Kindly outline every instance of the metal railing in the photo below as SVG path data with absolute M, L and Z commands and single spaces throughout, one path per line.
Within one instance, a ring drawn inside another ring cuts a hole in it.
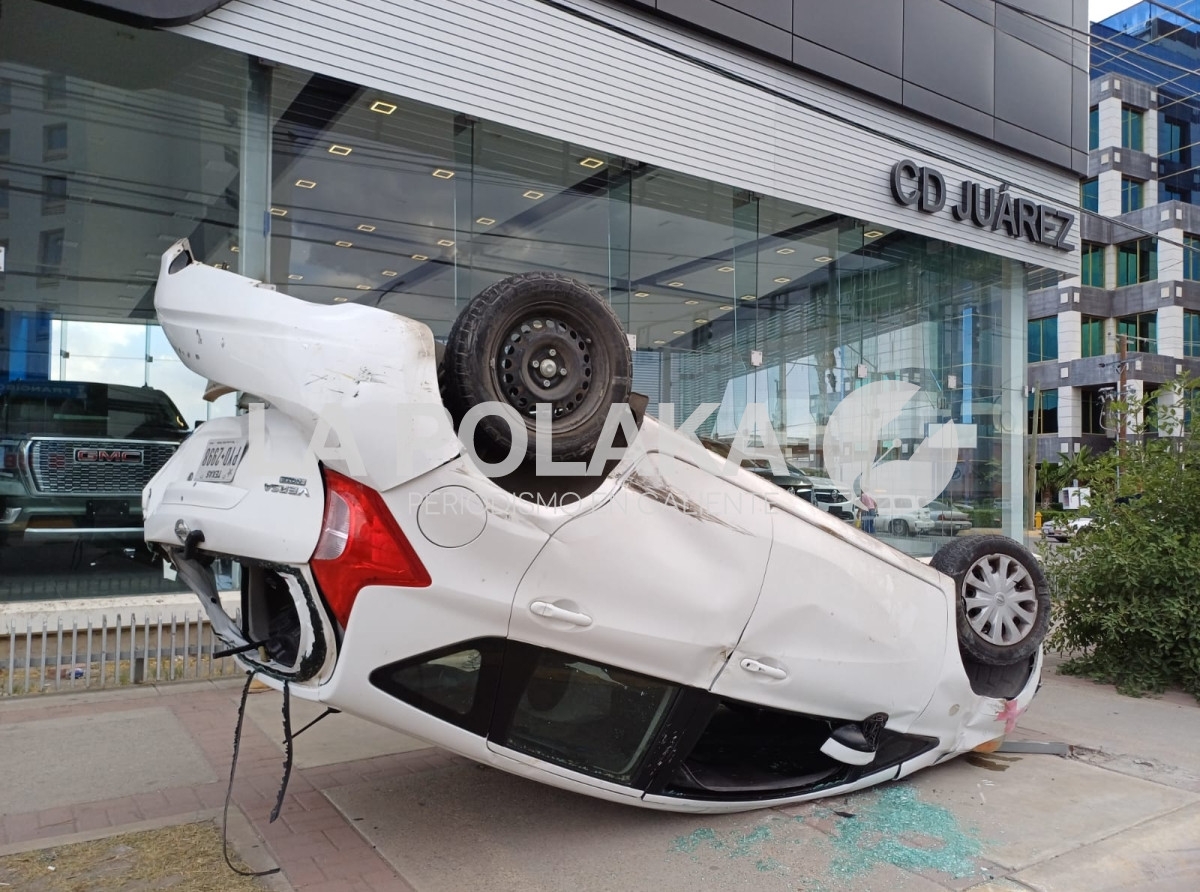
M 234 658 L 215 656 L 223 647 L 202 614 L 184 612 L 181 618 L 176 614 L 117 615 L 110 626 L 109 617 L 103 614 L 98 625 L 90 618 L 82 628 L 75 619 L 67 629 L 60 619 L 53 628 L 44 620 L 38 629 L 28 620 L 22 629 L 18 624 L 7 623 L 0 638 L 0 696 L 93 689 L 240 675 Z

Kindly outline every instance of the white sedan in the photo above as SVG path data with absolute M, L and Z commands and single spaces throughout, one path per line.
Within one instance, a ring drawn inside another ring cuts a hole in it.
M 632 392 L 629 345 L 610 307 L 585 285 L 552 273 L 525 273 L 497 282 L 469 303 L 454 325 L 441 362 L 430 329 L 418 321 L 353 303 L 325 307 L 287 297 L 260 283 L 196 262 L 184 241 L 165 253 L 155 298 L 160 324 L 184 364 L 211 381 L 255 395 L 266 407 L 201 425 L 144 490 L 145 534 L 202 600 L 217 633 L 249 668 L 290 693 L 385 725 L 501 769 L 591 796 L 679 812 L 732 811 L 841 793 L 903 776 L 1003 737 L 1037 691 L 1050 601 L 1038 562 L 1024 547 L 1002 536 L 963 536 L 923 564 L 704 448 L 695 437 L 654 420 Z M 241 563 L 243 607 L 240 624 L 221 610 L 213 564 L 221 556 Z M 553 436 L 539 451 L 538 420 Z

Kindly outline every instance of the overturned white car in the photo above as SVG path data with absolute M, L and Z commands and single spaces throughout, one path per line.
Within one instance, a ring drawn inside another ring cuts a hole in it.
M 547 272 L 517 275 L 490 287 L 468 305 L 454 326 L 440 367 L 431 330 L 419 322 L 361 305 L 316 306 L 195 261 L 184 241 L 164 255 L 156 296 L 159 321 L 184 364 L 209 379 L 258 396 L 267 408 L 205 423 L 150 482 L 144 494 L 146 536 L 201 598 L 219 635 L 248 666 L 296 695 L 378 722 L 507 771 L 601 798 L 679 811 L 732 811 L 844 792 L 899 777 L 1004 736 L 1036 691 L 1050 605 L 1037 559 L 1015 542 L 998 536 L 968 536 L 951 542 L 926 565 L 855 529 L 643 413 L 631 386 L 629 345 L 608 305 L 581 284 Z M 212 565 L 216 557 L 233 557 L 243 568 L 241 624 L 221 611 Z

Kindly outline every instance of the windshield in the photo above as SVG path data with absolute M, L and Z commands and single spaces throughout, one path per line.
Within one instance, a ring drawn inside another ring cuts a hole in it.
M 0 437 L 44 436 L 93 437 L 124 439 L 180 439 L 187 431 L 187 425 L 170 399 L 163 392 L 147 387 L 136 387 L 88 382 L 66 382 L 62 381 L 28 382 L 0 383 Z

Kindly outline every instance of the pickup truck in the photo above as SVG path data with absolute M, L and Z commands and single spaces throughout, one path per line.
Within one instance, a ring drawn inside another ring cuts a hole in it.
M 153 388 L 78 381 L 15 381 L 0 384 L 0 545 L 10 546 L 85 539 L 135 543 L 142 539 L 141 491 L 150 478 L 164 465 L 188 433 L 188 426 L 167 394 Z

